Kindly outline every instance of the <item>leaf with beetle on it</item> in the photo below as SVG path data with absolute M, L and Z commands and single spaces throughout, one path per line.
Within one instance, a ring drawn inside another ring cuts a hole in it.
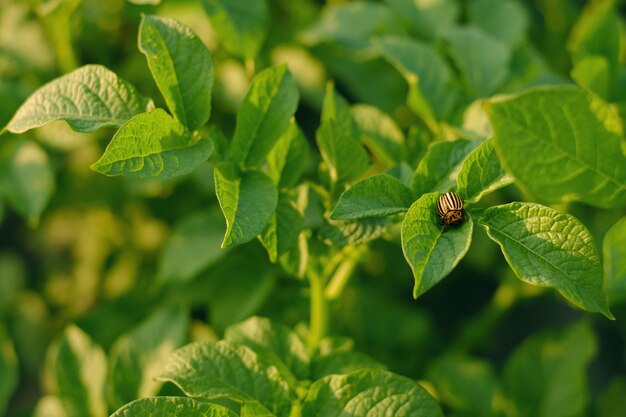
M 461 260 L 469 248 L 472 236 L 473 224 L 471 217 L 467 216 L 461 224 L 452 228 L 442 226 L 436 207 L 440 197 L 439 193 L 429 193 L 421 196 L 410 208 L 406 214 L 402 224 L 401 236 L 403 253 L 412 270 L 415 279 L 414 296 L 416 298 L 427 291 L 443 279 Z
M 7 126 L 7 130 L 13 133 L 22 133 L 56 120 L 65 120 L 75 130 L 79 132 L 90 132 L 104 126 L 120 127 L 135 115 L 152 109 L 154 105 L 151 100 L 140 95 L 133 85 L 119 77 L 113 72 L 101 65 L 86 65 L 68 74 L 53 80 L 36 90 L 19 108 Z
M 499 244 L 508 263 L 520 279 L 531 284 L 555 288 L 567 299 L 581 308 L 593 312 L 599 312 L 613 320 L 603 288 L 602 267 L 591 235 L 584 225 L 572 216 L 538 204 L 516 202 L 499 206 L 494 206 L 482 211 L 476 211 L 473 215 L 486 230 L 490 238 Z

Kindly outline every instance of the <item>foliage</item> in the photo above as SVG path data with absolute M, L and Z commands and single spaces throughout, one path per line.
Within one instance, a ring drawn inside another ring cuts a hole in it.
M 625 356 L 621 320 L 626 311 L 626 140 L 623 123 L 626 106 L 622 3 L 617 0 L 589 0 L 584 6 L 563 0 L 409 0 L 361 1 L 214 0 L 170 2 L 70 0 L 0 1 L 0 361 L 0 415 L 44 417 L 240 416 L 244 417 L 385 416 L 614 416 L 623 410 Z M 445 226 L 436 209 L 441 194 L 454 191 L 464 201 L 463 222 Z

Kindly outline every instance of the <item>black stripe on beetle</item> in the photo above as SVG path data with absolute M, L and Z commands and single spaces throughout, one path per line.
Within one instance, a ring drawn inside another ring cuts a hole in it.
M 452 192 L 448 192 L 441 195 L 437 203 L 437 212 L 444 226 L 456 226 L 461 224 L 464 220 L 463 202 L 459 196 Z

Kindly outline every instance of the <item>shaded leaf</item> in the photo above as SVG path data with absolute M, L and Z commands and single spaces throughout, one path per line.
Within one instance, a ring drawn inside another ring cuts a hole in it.
M 300 129 L 295 122 L 292 122 L 289 127 L 280 137 L 272 150 L 268 153 L 267 160 L 268 174 L 278 187 L 294 187 L 298 182 L 300 177 L 306 166 L 309 153 L 309 146 L 307 141 Z
M 330 245 L 342 246 L 349 245 L 355 245 L 368 242 L 382 236 L 390 222 L 389 218 L 383 217 L 373 217 L 351 221 L 326 223 L 322 226 L 319 232 L 320 239 L 324 242 Z
M 238 415 L 225 407 L 217 404 L 196 401 L 190 398 L 180 397 L 156 397 L 136 400 L 124 406 L 114 413 L 111 417 L 159 417 L 172 416 L 197 417 L 235 417 Z
M 277 206 L 275 210 L 260 237 L 261 242 L 268 252 L 269 256 L 271 262 L 276 262 L 279 256 L 285 253 L 295 244 L 298 237 L 304 226 L 304 218 L 296 206 L 292 197 L 284 193 L 279 193 Z
M 474 0 L 469 3 L 468 14 L 470 21 L 475 24 L 487 34 L 509 46 L 513 47 L 519 44 L 524 38 L 526 34 L 528 25 L 528 14 L 522 3 L 516 0 Z
M 267 35 L 269 16 L 269 12 L 266 0 L 248 0 L 244 2 L 237 0 L 201 0 L 204 8 L 223 46 L 230 53 L 245 58 L 254 58 L 258 53 Z
M 360 133 L 361 140 L 365 145 L 376 157 L 387 165 L 392 165 L 407 159 L 407 152 L 404 134 L 391 117 L 381 111 L 375 106 L 361 104 L 353 106 L 352 110 L 355 122 Z
M 606 281 L 605 288 L 610 302 L 618 302 L 626 299 L 626 216 L 613 225 L 606 234 L 603 241 L 604 272 Z

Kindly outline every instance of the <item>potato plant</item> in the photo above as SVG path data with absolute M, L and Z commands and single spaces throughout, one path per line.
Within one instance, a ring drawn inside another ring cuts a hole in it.
M 239 416 L 246 417 L 439 417 L 530 417 L 623 416 L 626 411 L 626 329 L 620 319 L 626 316 L 626 147 L 623 118 L 626 107 L 626 73 L 620 1 L 422 0 L 349 1 L 227 0 L 177 1 L 139 0 L 0 0 L 0 234 L 0 411 L 8 416 L 59 417 Z

